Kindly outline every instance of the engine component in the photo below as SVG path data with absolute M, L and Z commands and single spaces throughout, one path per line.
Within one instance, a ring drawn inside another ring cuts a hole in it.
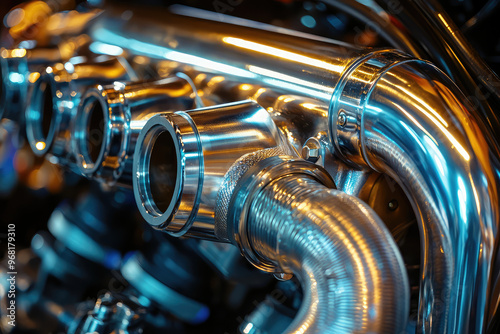
M 44 5 L 44 15 L 37 21 L 30 5 L 11 10 L 4 22 L 10 29 L 0 53 L 1 101 L 0 164 L 1 180 L 12 179 L 0 193 L 11 191 L 24 200 L 13 184 L 19 179 L 40 202 L 49 214 L 60 199 L 79 198 L 84 201 L 63 201 L 48 221 L 28 222 L 17 229 L 22 250 L 10 245 L 1 269 L 14 276 L 2 291 L 2 315 L 6 306 L 16 304 L 20 326 L 14 329 L 0 321 L 1 330 L 61 331 L 70 333 L 153 332 L 195 333 L 212 332 L 360 333 L 483 333 L 498 328 L 499 283 L 498 230 L 500 219 L 500 151 L 498 143 L 498 77 L 480 60 L 435 0 L 402 1 L 397 12 L 388 1 L 268 1 L 266 6 L 285 9 L 271 25 L 224 15 L 243 3 L 216 1 L 218 13 L 177 5 L 164 9 L 118 5 L 109 0 L 98 10 L 89 10 L 87 3 L 79 4 L 77 10 L 62 14 Z M 348 28 L 348 17 L 331 15 L 335 7 L 357 18 L 372 18 L 377 32 L 364 32 L 364 45 L 383 46 L 380 36 L 395 48 L 366 48 L 276 26 L 312 27 L 342 26 L 334 35 L 342 38 Z M 30 23 L 38 27 L 32 40 L 20 40 Z M 287 302 L 276 297 L 275 291 L 287 285 Z M 9 218 L 8 241 L 14 242 L 15 226 Z M 44 189 L 44 178 L 54 179 L 59 186 Z M 129 201 L 132 186 L 139 215 Z M 25 134 L 29 145 L 34 155 L 23 149 Z M 81 196 L 95 180 L 90 196 Z M 435 61 L 439 68 L 419 57 Z M 10 308 L 9 319 L 17 316 Z
M 139 210 L 146 221 L 156 228 L 164 230 L 173 235 L 180 236 L 185 234 L 217 240 L 214 216 L 219 188 L 229 167 L 244 154 L 267 149 L 270 155 L 289 152 L 289 148 L 280 136 L 278 130 L 266 111 L 254 102 L 244 101 L 238 103 L 155 116 L 147 122 L 139 136 L 134 158 L 134 191 Z
M 125 80 L 129 78 L 128 65 L 122 60 L 118 58 L 113 58 L 98 62 L 83 63 L 74 65 L 70 62 L 58 63 L 53 67 L 48 66 L 34 84 L 33 91 L 26 112 L 26 128 L 28 140 L 33 151 L 39 155 L 44 155 L 50 150 L 54 156 L 66 159 L 68 154 L 71 150 L 68 146 L 70 142 L 70 127 L 83 90 L 87 86 L 93 85 L 97 81 L 105 83 L 110 83 L 116 80 Z
M 78 167 L 85 176 L 113 185 L 118 181 L 121 185 L 132 186 L 132 158 L 139 133 L 148 118 L 160 112 L 183 110 L 188 110 L 195 107 L 196 97 L 190 82 L 180 77 L 172 77 L 156 81 L 132 83 L 127 84 L 116 82 L 111 86 L 99 87 L 87 91 L 83 97 L 75 118 L 75 125 L 73 129 L 72 139 Z

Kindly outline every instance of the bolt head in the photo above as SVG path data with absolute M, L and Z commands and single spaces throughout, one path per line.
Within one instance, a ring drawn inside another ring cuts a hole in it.
M 340 127 L 344 127 L 346 125 L 347 121 L 347 117 L 345 113 L 346 112 L 341 111 L 338 115 L 338 119 L 337 120 L 338 124 Z
M 315 162 L 319 159 L 320 153 L 320 147 L 313 141 L 309 141 L 303 146 L 301 154 L 302 152 L 302 158 L 308 161 Z

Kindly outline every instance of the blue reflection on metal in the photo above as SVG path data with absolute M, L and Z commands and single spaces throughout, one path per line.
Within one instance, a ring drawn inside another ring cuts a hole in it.
M 95 36 L 100 36 L 103 40 L 110 41 L 114 41 L 116 46 L 131 49 L 140 54 L 148 56 L 157 59 L 166 59 L 209 69 L 215 71 L 242 77 L 251 78 L 256 78 L 255 74 L 249 71 L 204 58 L 180 52 L 164 47 L 144 42 L 131 38 L 126 38 L 110 31 L 102 28 L 96 32 Z

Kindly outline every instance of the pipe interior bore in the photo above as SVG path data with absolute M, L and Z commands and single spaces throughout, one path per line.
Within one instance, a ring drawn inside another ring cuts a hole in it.
M 54 108 L 52 91 L 51 84 L 45 83 L 42 87 L 43 91 L 41 105 L 42 107 L 40 125 L 41 123 L 41 132 L 43 139 L 47 139 L 49 135 L 52 126 L 53 118 L 53 110 Z
M 153 203 L 160 213 L 165 213 L 170 205 L 174 195 L 177 177 L 177 156 L 173 139 L 168 131 L 164 131 L 157 136 L 152 145 L 149 161 L 149 185 L 151 198 Z
M 105 135 L 104 126 L 105 121 L 104 110 L 100 102 L 96 99 L 92 99 L 88 104 L 86 108 L 88 111 L 86 117 L 86 136 L 84 137 L 83 152 L 85 154 L 87 162 L 94 164 L 96 163 L 100 156 L 103 148 L 104 136 Z
M 57 114 L 55 110 L 54 97 L 53 95 L 54 91 L 50 81 L 42 79 L 38 85 L 34 89 L 32 99 L 28 111 L 26 115 L 27 119 L 27 134 L 30 141 L 30 144 L 34 152 L 39 155 L 45 154 L 49 149 L 52 143 L 55 132 L 57 120 L 56 121 Z

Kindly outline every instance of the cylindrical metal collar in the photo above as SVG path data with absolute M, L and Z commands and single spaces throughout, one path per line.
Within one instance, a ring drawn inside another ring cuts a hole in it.
M 294 174 L 304 174 L 312 177 L 322 184 L 329 188 L 336 188 L 334 182 L 326 170 L 316 164 L 289 156 L 275 156 L 259 161 L 253 166 L 241 177 L 236 186 L 230 200 L 227 222 L 228 234 L 238 246 L 249 262 L 259 269 L 267 272 L 276 273 L 281 273 L 281 269 L 277 267 L 272 263 L 263 259 L 255 253 L 250 243 L 248 236 L 248 228 L 247 223 L 248 213 L 254 197 L 258 193 L 273 181 Z
M 73 126 L 73 137 L 72 144 L 77 162 L 77 166 L 81 173 L 88 177 L 94 177 L 105 181 L 116 180 L 120 175 L 123 168 L 123 161 L 126 157 L 129 143 L 131 113 L 123 93 L 124 85 L 117 82 L 112 90 L 107 90 L 100 86 L 88 90 L 82 97 Z
M 137 204 L 141 213 L 148 223 L 159 229 L 164 229 L 169 233 L 176 236 L 184 235 L 192 224 L 196 216 L 203 183 L 203 156 L 200 139 L 196 127 L 189 116 L 183 112 L 178 112 L 174 114 L 165 114 L 152 117 L 146 124 L 138 139 L 138 143 L 142 143 L 136 149 L 134 157 L 134 176 L 133 180 Z M 167 181 L 170 185 L 163 187 L 155 182 L 160 178 Z M 159 197 L 170 199 L 167 204 L 158 202 Z M 158 145 L 155 154 L 153 151 L 154 145 Z

